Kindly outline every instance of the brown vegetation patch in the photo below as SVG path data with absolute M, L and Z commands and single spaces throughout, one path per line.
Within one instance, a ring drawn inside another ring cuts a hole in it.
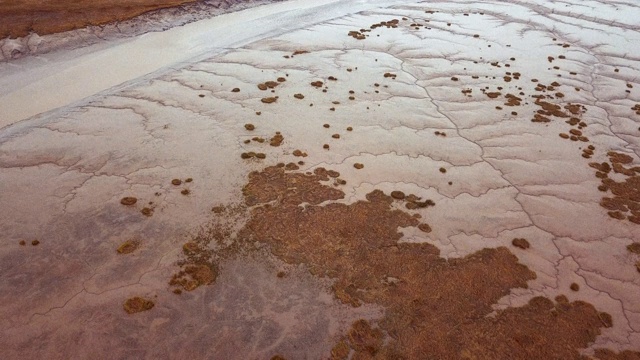
M 418 229 L 426 233 L 430 233 L 432 230 L 432 228 L 427 224 L 423 223 L 418 225 Z
M 220 206 L 214 206 L 211 211 L 215 213 L 216 214 L 220 214 L 224 212 L 225 208 L 226 207 L 222 206 L 218 205 Z
M 390 194 L 391 197 L 395 199 L 401 200 L 405 199 L 405 195 L 404 192 L 400 191 L 392 191 Z
M 210 284 L 214 282 L 217 276 L 217 272 L 215 272 L 210 266 L 203 264 L 199 265 L 190 265 L 186 266 L 184 270 L 186 274 L 190 275 L 192 279 L 193 279 L 200 285 L 206 285 Z
M 341 340 L 333 347 L 330 354 L 331 356 L 331 360 L 346 360 L 351 351 L 350 346 L 343 340 Z
M 137 198 L 133 197 L 123 197 L 120 201 L 121 204 L 127 206 L 131 206 L 137 203 Z
M 624 214 L 619 211 L 609 211 L 608 214 L 611 217 L 615 219 L 622 220 L 623 220 L 627 217 Z
M 320 167 L 315 169 L 313 173 L 318 176 L 319 176 L 319 179 L 324 180 L 328 178 L 326 177 L 330 177 L 335 178 L 340 176 L 340 173 L 336 171 L 332 170 L 328 170 L 322 167 Z
M 410 210 L 412 210 L 430 207 L 435 205 L 435 204 L 432 200 L 428 199 L 422 202 L 421 202 L 419 197 L 415 197 L 415 195 L 410 195 L 405 198 L 406 202 L 405 207 Z
M 514 238 L 512 241 L 512 245 L 519 248 L 524 249 L 528 249 L 530 246 L 529 242 L 526 239 L 522 238 Z
M 613 151 L 609 151 L 607 155 L 609 156 L 610 160 L 612 163 L 627 164 L 632 163 L 633 159 L 630 155 L 619 153 Z
M 508 94 L 504 96 L 507 100 L 508 101 L 504 103 L 504 105 L 509 106 L 520 106 L 521 104 L 522 99 L 512 94 Z
M 273 103 L 277 101 L 278 97 L 266 97 L 261 99 L 261 102 L 264 103 L 268 104 Z
M 348 36 L 350 36 L 354 38 L 355 39 L 359 40 L 363 40 L 367 37 L 365 35 L 358 31 L 349 31 L 348 34 Z
M 276 133 L 270 140 L 270 145 L 276 147 L 280 146 L 284 140 L 283 134 L 282 136 L 280 132 L 276 132 Z
M 212 240 L 216 240 L 220 241 L 229 235 L 229 230 L 225 228 L 219 228 L 204 236 L 200 235 L 182 245 L 184 258 L 178 262 L 181 270 L 174 274 L 168 284 L 177 288 L 178 290 L 183 289 L 187 291 L 191 291 L 203 285 L 210 285 L 215 281 L 218 275 L 218 267 L 214 260 L 214 252 L 210 249 L 209 245 Z M 221 213 L 227 210 L 223 207 L 216 207 L 217 213 Z
M 627 250 L 635 254 L 639 254 L 640 256 L 640 243 L 638 242 L 634 242 L 627 246 Z
M 136 239 L 129 239 L 122 243 L 116 250 L 118 254 L 128 254 L 133 252 L 138 249 L 139 245 L 140 245 L 140 241 Z
M 342 191 L 328 187 L 317 187 L 311 186 L 321 181 L 326 181 L 330 179 L 327 169 L 321 168 L 317 168 L 312 175 L 308 175 L 295 173 L 287 173 L 284 166 L 273 166 L 265 168 L 261 173 L 255 171 L 249 174 L 249 183 L 243 187 L 243 192 L 246 204 L 250 206 L 261 203 L 267 203 L 278 199 L 283 204 L 298 204 L 304 202 L 315 205 L 327 200 L 334 200 L 341 199 L 345 196 Z
M 123 305 L 124 310 L 129 314 L 132 314 L 152 309 L 155 305 L 153 301 L 140 297 L 132 297 L 134 298 L 127 299 Z
M 542 297 L 533 298 L 526 306 L 498 311 L 495 316 L 486 316 L 493 312 L 492 305 L 515 288 L 527 288 L 527 281 L 537 277 L 505 248 L 484 249 L 463 258 L 445 260 L 440 257 L 438 248 L 425 243 L 399 243 L 401 236 L 397 228 L 421 225 L 415 217 L 403 211 L 391 209 L 394 198 L 376 190 L 366 195 L 366 199 L 349 205 L 338 203 L 318 204 L 345 197 L 343 192 L 321 183 L 327 180 L 326 171 L 317 169 L 313 174 L 290 173 L 277 166 L 249 174 L 249 180 L 243 191 L 247 205 L 252 206 L 249 220 L 237 237 L 250 244 L 256 241 L 268 244 L 274 255 L 290 264 L 304 264 L 313 275 L 334 279 L 333 292 L 341 302 L 357 306 L 368 302 L 386 307 L 385 317 L 375 325 L 362 320 L 355 322 L 349 332 L 332 350 L 333 358 L 396 358 L 419 359 L 425 358 L 530 359 L 554 358 L 575 359 L 580 357 L 578 349 L 586 347 L 600 332 L 601 327 L 611 325 L 610 317 L 595 310 L 590 304 L 578 301 L 571 303 L 564 297 L 558 297 L 557 303 Z
M 576 115 L 582 114 L 586 109 L 583 105 L 577 104 L 568 104 L 563 107 L 568 110 L 571 114 Z
M 547 116 L 553 116 L 566 118 L 570 116 L 563 111 L 561 106 L 537 99 L 535 104 L 541 107 L 541 110 L 538 110 L 538 113 Z
M 539 114 L 535 114 L 533 119 L 531 120 L 532 122 L 545 123 L 552 121 L 548 118 Z
M 241 158 L 246 160 L 247 159 L 255 158 L 260 159 L 264 159 L 266 158 L 266 154 L 262 153 L 248 152 L 241 154 Z M 189 194 L 188 190 L 186 189 L 184 190 L 183 191 L 183 195 L 185 195 Z M 187 191 L 185 194 L 184 191 L 187 190 Z
M 381 330 L 372 328 L 368 322 L 364 320 L 358 320 L 353 323 L 351 328 L 348 333 L 348 338 L 350 346 L 358 353 L 363 353 L 371 355 L 375 355 L 383 344 L 383 334 Z
M 608 215 L 615 219 L 622 220 L 626 219 L 635 224 L 640 224 L 640 166 L 624 167 L 632 163 L 633 159 L 630 155 L 609 151 L 607 154 L 609 158 L 609 162 L 595 163 L 590 163 L 589 166 L 597 170 L 595 176 L 601 179 L 601 185 L 597 188 L 601 191 L 606 192 L 610 191 L 613 197 L 603 197 L 600 202 L 601 206 L 608 210 Z M 608 176 L 611 171 L 620 174 L 625 177 L 623 181 L 616 181 Z
M 392 28 L 397 28 L 399 21 L 398 19 L 391 19 L 393 20 L 383 21 L 370 25 L 370 29 L 375 29 L 381 27 L 386 27 L 387 29 Z M 406 21 L 406 18 L 402 19 Z
M 296 164 L 292 162 L 288 163 L 284 166 L 285 171 L 286 170 L 292 171 L 294 170 L 298 170 L 299 168 L 300 167 Z
M 261 83 L 257 85 L 258 88 L 263 91 L 276 88 L 279 84 L 279 82 L 275 81 L 266 81 L 268 82 Z
M 579 291 L 580 288 L 578 284 L 577 283 L 573 283 L 570 285 L 570 289 L 573 291 Z

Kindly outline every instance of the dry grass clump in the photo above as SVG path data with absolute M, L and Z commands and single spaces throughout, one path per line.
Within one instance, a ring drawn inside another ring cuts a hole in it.
M 141 297 L 132 297 L 134 298 L 127 299 L 123 305 L 124 310 L 129 314 L 132 314 L 145 311 L 152 309 L 156 304 L 152 301 Z

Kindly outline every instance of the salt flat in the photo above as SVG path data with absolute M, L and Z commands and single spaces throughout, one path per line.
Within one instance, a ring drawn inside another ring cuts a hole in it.
M 0 64 L 0 344 L 2 358 L 125 358 L 316 359 L 320 358 L 567 359 L 640 359 L 640 25 L 640 7 L 632 1 L 452 1 L 442 2 L 293 0 L 222 15 L 163 31 L 24 58 Z

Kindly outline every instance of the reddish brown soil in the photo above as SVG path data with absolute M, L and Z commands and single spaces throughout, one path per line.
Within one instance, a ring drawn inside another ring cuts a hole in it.
M 79 1 L 67 0 L 50 1 L 32 0 L 7 0 L 2 2 L 0 9 L 0 38 L 11 37 L 19 37 L 27 35 L 31 32 L 35 32 L 41 35 L 66 31 L 85 27 L 91 25 L 101 25 L 112 22 L 127 20 L 153 10 L 176 6 L 192 2 L 196 0 L 94 0 L 90 1 L 84 0 Z

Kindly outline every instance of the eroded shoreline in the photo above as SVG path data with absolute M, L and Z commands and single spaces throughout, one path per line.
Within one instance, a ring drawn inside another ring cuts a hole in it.
M 51 52 L 79 48 L 111 40 L 134 37 L 148 32 L 162 31 L 214 16 L 281 1 L 284 0 L 252 0 L 248 1 L 230 0 L 207 1 L 185 0 L 167 0 L 166 3 L 158 4 L 154 2 L 147 4 L 143 1 L 139 4 L 131 6 L 128 1 L 126 6 L 108 1 L 104 4 L 92 2 L 88 11 L 83 3 L 82 8 L 67 9 L 65 3 L 57 3 L 50 8 L 37 8 L 38 4 L 21 4 L 25 9 L 14 10 L 10 8 L 4 9 L 7 13 L 0 29 L 0 62 L 4 62 Z M 81 4 L 73 3 L 73 7 Z

